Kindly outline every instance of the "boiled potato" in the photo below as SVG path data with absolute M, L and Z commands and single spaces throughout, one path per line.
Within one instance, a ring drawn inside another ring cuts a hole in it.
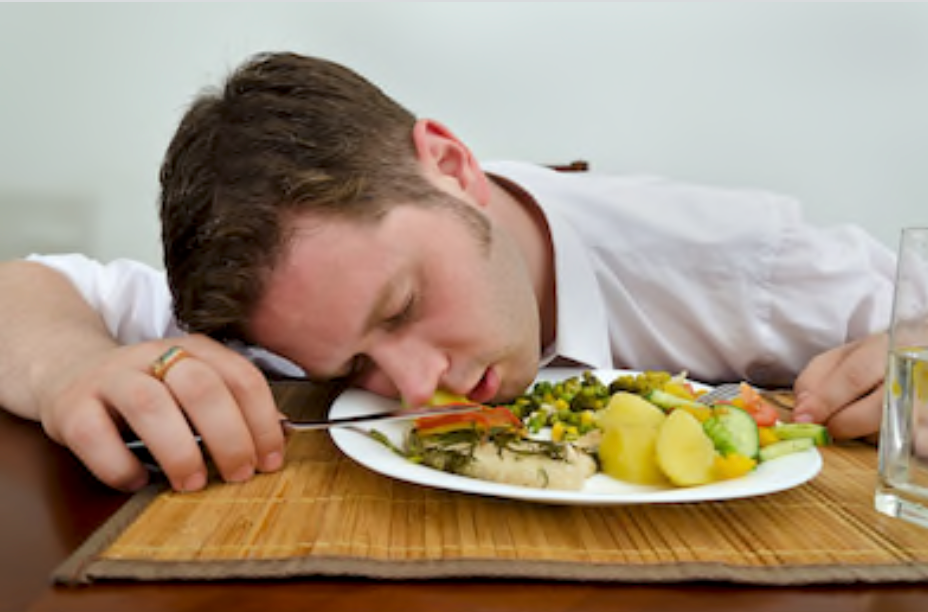
M 602 470 L 606 474 L 614 478 L 638 484 L 666 484 L 667 480 L 657 462 L 656 444 L 659 431 L 667 417 L 663 411 L 638 395 L 626 392 L 620 392 L 613 395 L 608 405 L 599 416 L 598 423 L 603 433 L 598 452 Z
M 656 442 L 657 463 L 665 475 L 677 486 L 692 486 L 706 484 L 714 479 L 714 467 L 717 454 L 712 441 L 704 431 L 702 425 L 696 417 L 684 410 L 673 410 L 660 428 Z

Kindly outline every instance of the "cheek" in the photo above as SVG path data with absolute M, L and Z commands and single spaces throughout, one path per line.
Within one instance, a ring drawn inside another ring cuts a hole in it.
M 430 323 L 429 333 L 434 333 L 444 341 L 454 345 L 484 343 L 490 338 L 496 341 L 509 339 L 522 334 L 537 334 L 537 305 L 530 279 L 517 254 L 504 248 L 496 251 L 491 259 L 481 259 L 469 266 L 456 265 L 443 271 L 439 278 L 443 279 L 442 289 L 429 309 L 434 318 Z

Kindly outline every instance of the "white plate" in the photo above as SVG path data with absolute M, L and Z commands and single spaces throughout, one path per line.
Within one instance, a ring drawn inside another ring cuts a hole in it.
M 490 482 L 451 474 L 410 462 L 380 443 L 357 431 L 336 428 L 329 431 L 335 444 L 350 458 L 373 471 L 400 480 L 436 488 L 466 493 L 552 504 L 601 505 L 695 502 L 742 498 L 767 494 L 793 488 L 813 478 L 822 468 L 821 454 L 815 448 L 789 455 L 761 464 L 755 471 L 744 477 L 689 488 L 644 486 L 623 482 L 601 474 L 590 477 L 582 490 L 574 491 L 541 489 Z M 350 389 L 339 395 L 329 415 L 336 418 L 396 410 L 397 402 L 358 389 Z M 410 422 L 395 421 L 373 424 L 369 427 L 387 435 L 394 444 L 401 447 Z M 580 374 L 585 370 L 554 368 L 541 370 L 537 380 L 560 380 Z M 619 375 L 635 372 L 624 370 L 599 370 L 593 372 L 607 384 Z

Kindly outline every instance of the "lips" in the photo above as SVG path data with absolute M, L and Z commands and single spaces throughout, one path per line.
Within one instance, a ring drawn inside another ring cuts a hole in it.
M 468 398 L 477 403 L 486 403 L 492 400 L 498 393 L 501 384 L 501 380 L 493 367 L 487 369 L 481 379 L 468 395 Z

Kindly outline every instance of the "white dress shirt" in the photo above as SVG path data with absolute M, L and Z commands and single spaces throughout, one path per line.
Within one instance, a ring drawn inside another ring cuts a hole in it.
M 544 211 L 553 239 L 557 289 L 557 340 L 546 351 L 541 363 L 573 364 L 581 367 L 651 369 L 688 372 L 693 379 L 709 382 L 748 379 L 762 385 L 786 385 L 815 354 L 888 327 L 895 267 L 895 254 L 854 225 L 818 229 L 803 222 L 799 205 L 793 199 L 758 191 L 723 189 L 680 183 L 660 178 L 599 175 L 595 173 L 562 173 L 522 162 L 486 162 L 485 171 L 510 180 L 531 195 Z M 163 272 L 138 262 L 121 259 L 105 264 L 77 255 L 31 255 L 30 259 L 62 271 L 102 316 L 113 335 L 123 344 L 183 334 L 171 311 L 171 299 Z M 300 373 L 292 364 L 259 351 L 249 354 L 263 365 L 294 376 Z
M 797 201 L 761 191 L 724 189 L 675 182 L 659 177 L 598 175 L 594 173 L 563 173 L 520 162 L 487 163 L 483 169 L 511 180 L 535 198 L 546 214 L 554 245 L 557 291 L 557 341 L 546 352 L 546 360 L 560 359 L 590 367 L 687 371 L 693 379 L 710 382 L 747 379 L 762 385 L 787 385 L 816 354 L 889 326 L 896 255 L 856 226 L 817 228 L 804 223 Z

